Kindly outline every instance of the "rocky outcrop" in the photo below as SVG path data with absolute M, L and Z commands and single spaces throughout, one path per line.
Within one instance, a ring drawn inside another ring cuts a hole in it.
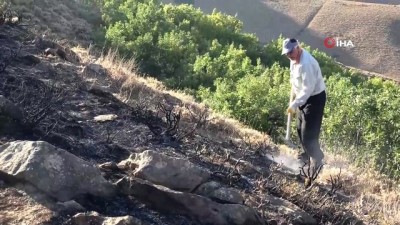
M 98 168 L 91 164 L 62 149 L 57 148 L 49 143 L 41 141 L 16 141 L 5 144 L 0 147 L 0 170 L 18 179 L 26 181 L 32 184 L 49 195 L 61 201 L 67 201 L 80 194 L 90 194 L 105 197 L 112 196 L 115 192 L 114 186 L 103 178 Z
M 132 154 L 128 159 L 123 161 L 118 164 L 119 169 L 133 170 L 133 176 L 149 181 L 155 184 L 164 186 L 174 190 L 190 192 L 203 183 L 210 177 L 210 173 L 198 166 L 197 166 L 185 159 L 170 157 L 160 153 L 151 150 L 147 150 L 138 154 Z
M 263 224 L 256 213 L 252 208 L 239 204 L 221 204 L 213 201 L 208 198 L 194 194 L 175 191 L 169 189 L 161 186 L 154 185 L 149 182 L 136 178 L 131 178 L 125 177 L 117 182 L 117 185 L 123 193 L 134 196 L 135 197 L 161 212 L 165 212 L 188 216 L 198 221 L 202 224 L 225 225 L 254 225 Z
M 292 223 L 296 225 L 314 225 L 318 224 L 316 220 L 310 215 L 306 212 L 294 204 L 284 199 L 276 197 L 269 195 L 265 195 L 265 199 L 268 203 L 266 206 L 269 212 L 274 212 L 281 216 L 284 216 L 288 218 L 291 218 Z
M 208 182 L 201 185 L 196 189 L 195 193 L 209 198 L 215 201 L 224 203 L 243 204 L 244 200 L 242 196 L 238 190 L 234 188 L 227 187 L 223 187 L 222 185 L 217 182 L 213 181 L 209 182 Z

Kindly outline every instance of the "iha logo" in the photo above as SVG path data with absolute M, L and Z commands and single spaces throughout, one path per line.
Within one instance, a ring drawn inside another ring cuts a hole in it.
M 351 40 L 343 40 L 338 38 L 328 37 L 324 39 L 324 43 L 325 47 L 331 49 L 329 48 L 339 47 L 343 47 L 350 48 L 354 47 L 354 45 Z

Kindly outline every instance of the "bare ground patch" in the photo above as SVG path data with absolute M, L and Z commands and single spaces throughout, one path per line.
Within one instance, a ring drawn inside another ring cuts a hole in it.
M 50 221 L 53 216 L 52 211 L 42 205 L 24 192 L 15 188 L 11 187 L 0 187 L 0 224 L 31 224 L 33 225 L 44 224 Z

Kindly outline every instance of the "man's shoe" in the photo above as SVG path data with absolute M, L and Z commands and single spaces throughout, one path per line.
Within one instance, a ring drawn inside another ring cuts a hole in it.
M 310 158 L 307 153 L 303 152 L 301 153 L 299 153 L 297 157 L 297 159 L 304 163 L 308 164 L 310 162 Z
M 315 171 L 321 170 L 323 166 L 323 164 L 322 160 L 319 160 L 311 159 L 311 168 L 314 168 Z

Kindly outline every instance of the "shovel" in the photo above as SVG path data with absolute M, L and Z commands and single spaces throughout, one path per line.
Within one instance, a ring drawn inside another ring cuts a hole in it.
M 287 120 L 286 133 L 284 140 L 286 145 L 291 148 L 294 149 L 296 148 L 296 145 L 291 141 L 290 136 L 291 128 L 292 116 L 289 112 L 288 115 Z M 294 98 L 294 93 L 292 89 L 291 91 L 289 101 L 289 106 L 290 104 Z

